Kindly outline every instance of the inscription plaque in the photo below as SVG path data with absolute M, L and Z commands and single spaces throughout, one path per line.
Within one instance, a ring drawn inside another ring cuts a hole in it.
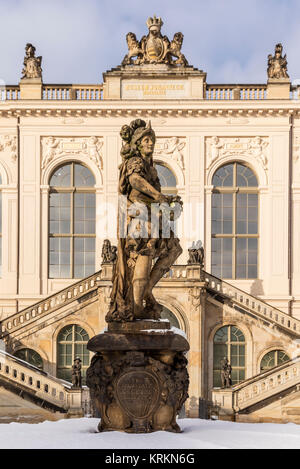
M 154 80 L 141 80 L 137 81 L 129 80 L 122 80 L 122 99 L 149 99 L 180 99 L 189 97 L 190 91 L 190 85 L 187 81 L 179 80 L 160 80 L 162 81 Z
M 158 402 L 159 396 L 159 385 L 157 380 L 154 375 L 146 371 L 129 371 L 121 376 L 117 381 L 116 386 L 116 394 L 120 405 L 130 417 L 141 419 L 144 419 L 152 413 Z

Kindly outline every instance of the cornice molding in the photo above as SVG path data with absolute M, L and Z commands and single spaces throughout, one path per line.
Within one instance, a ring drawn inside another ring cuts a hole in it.
M 88 117 L 122 117 L 133 116 L 156 117 L 216 117 L 229 118 L 228 124 L 245 125 L 245 119 L 252 117 L 284 117 L 292 115 L 296 117 L 300 116 L 300 102 L 289 102 L 268 100 L 246 101 L 203 101 L 195 100 L 159 102 L 133 101 L 103 101 L 99 102 L 80 103 L 72 101 L 58 101 L 46 102 L 33 100 L 33 101 L 0 102 L 0 117 L 10 118 L 39 117 L 60 117 L 64 119 L 80 119 Z

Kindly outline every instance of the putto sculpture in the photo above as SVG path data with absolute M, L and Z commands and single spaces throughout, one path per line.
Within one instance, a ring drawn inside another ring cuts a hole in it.
M 232 368 L 227 357 L 224 357 L 221 361 L 221 378 L 222 388 L 227 388 L 231 387 L 232 383 L 231 376 Z
M 201 241 L 197 241 L 197 243 L 193 242 L 191 247 L 188 250 L 189 257 L 188 262 L 188 264 L 198 264 L 203 267 L 204 263 L 204 249 Z
M 42 67 L 41 69 L 42 56 L 35 57 L 35 53 L 36 49 L 31 43 L 27 43 L 25 48 L 24 67 L 22 71 L 22 79 L 27 78 L 41 78 L 42 76 Z
M 137 118 L 128 125 L 123 126 L 120 133 L 123 143 L 121 151 L 122 163 L 119 168 L 119 200 L 118 245 L 117 261 L 114 265 L 110 308 L 106 317 L 108 325 L 104 332 L 90 339 L 87 346 L 89 350 L 96 352 L 87 371 L 87 382 L 95 408 L 100 412 L 101 420 L 98 427 L 100 431 L 110 431 L 117 430 L 132 433 L 145 433 L 164 430 L 174 432 L 180 432 L 176 417 L 187 398 L 189 381 L 185 353 L 189 350 L 189 345 L 182 332 L 170 327 L 169 321 L 160 320 L 162 307 L 153 296 L 152 289 L 170 268 L 182 251 L 173 229 L 174 221 L 182 212 L 182 204 L 179 197 L 166 195 L 162 193 L 158 175 L 153 163 L 153 155 L 155 140 L 155 134 L 149 123 Z M 109 243 L 104 244 L 104 260 L 108 259 Z
M 165 36 L 161 36 L 161 29 L 163 22 L 161 18 L 157 18 L 154 14 L 153 18 L 149 17 L 146 23 L 149 31 L 148 36 L 143 36 L 140 42 L 137 39 L 135 34 L 131 32 L 127 34 L 126 38 L 128 46 L 128 54 L 123 58 L 122 66 L 129 65 L 154 64 L 164 63 L 170 65 L 176 65 L 187 66 L 188 62 L 184 55 L 182 54 L 181 49 L 183 41 L 183 34 L 180 32 L 175 33 L 173 40 L 171 41 Z
M 268 56 L 268 67 L 267 71 L 268 75 L 268 78 L 274 79 L 289 78 L 289 76 L 287 72 L 287 64 L 286 53 L 283 58 L 282 53 L 283 47 L 281 43 L 278 43 L 275 47 L 275 53 L 273 57 L 270 53 Z
M 102 264 L 113 264 L 116 262 L 117 258 L 117 247 L 112 245 L 111 244 L 110 240 L 106 239 L 103 241 L 102 252 Z
M 77 388 L 81 388 L 82 383 L 81 368 L 81 361 L 80 357 L 76 357 L 72 366 L 72 387 Z

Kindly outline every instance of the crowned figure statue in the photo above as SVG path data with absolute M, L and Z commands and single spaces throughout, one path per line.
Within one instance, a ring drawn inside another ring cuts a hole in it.
M 110 308 L 106 318 L 107 322 L 121 322 L 132 321 L 136 319 L 159 319 L 162 307 L 153 296 L 152 289 L 168 270 L 182 252 L 179 241 L 175 236 L 173 228 L 175 219 L 180 215 L 182 208 L 182 203 L 179 196 L 169 196 L 162 193 L 159 178 L 153 162 L 153 154 L 155 142 L 155 134 L 149 123 L 137 118 L 128 125 L 123 125 L 120 134 L 124 143 L 121 150 L 122 162 L 119 168 L 119 206 L 118 249 L 117 262 L 113 280 Z
M 288 73 L 287 72 L 287 64 L 286 53 L 283 57 L 282 54 L 283 47 L 281 43 L 278 43 L 275 48 L 275 53 L 273 57 L 270 53 L 268 59 L 268 67 L 267 71 L 268 75 L 268 78 L 275 79 L 288 79 L 289 77 Z
M 35 54 L 36 49 L 31 43 L 27 43 L 25 48 L 24 67 L 22 71 L 22 79 L 27 78 L 41 78 L 42 76 L 42 70 L 41 66 L 42 58 L 41 56 L 36 57 Z

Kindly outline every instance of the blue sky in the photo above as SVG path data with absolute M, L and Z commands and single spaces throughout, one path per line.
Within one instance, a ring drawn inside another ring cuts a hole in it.
M 0 31 L 1 65 L 0 78 L 7 84 L 14 84 L 18 82 L 21 75 L 25 44 L 31 41 L 36 47 L 38 55 L 42 55 L 43 81 L 47 83 L 95 83 L 102 82 L 102 72 L 120 64 L 127 51 L 125 35 L 130 31 L 135 32 L 139 40 L 147 31 L 146 21 L 149 16 L 161 16 L 164 22 L 162 33 L 172 39 L 175 32 L 180 31 L 185 35 L 182 50 L 190 64 L 207 72 L 207 83 L 266 83 L 267 55 L 273 53 L 275 44 L 282 41 L 288 60 L 288 71 L 292 80 L 300 79 L 300 0 L 294 0 L 132 0 L 0 0 Z

